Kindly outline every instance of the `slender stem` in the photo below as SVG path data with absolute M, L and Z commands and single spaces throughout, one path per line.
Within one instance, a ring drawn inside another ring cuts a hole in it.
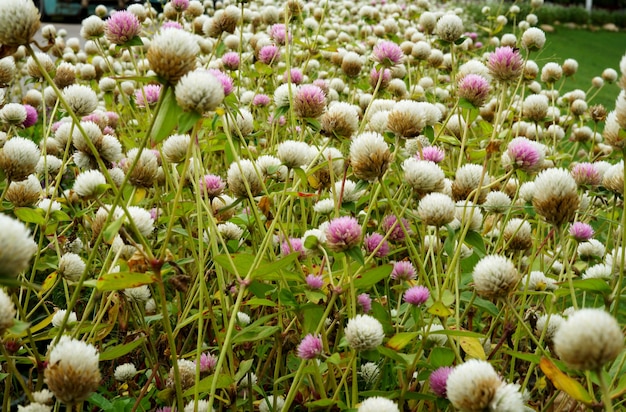
M 605 412 L 613 412 L 613 408 L 612 401 L 609 389 L 610 389 L 607 383 L 603 374 L 602 367 L 596 371 L 601 391 L 603 404 Z

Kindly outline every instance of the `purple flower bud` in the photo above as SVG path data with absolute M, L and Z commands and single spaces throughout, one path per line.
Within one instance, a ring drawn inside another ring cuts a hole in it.
M 370 234 L 366 235 L 364 239 L 364 247 L 367 253 L 370 254 L 374 252 L 378 248 L 375 255 L 377 257 L 384 257 L 388 255 L 390 251 L 389 243 L 385 240 L 383 235 L 375 232 Z
M 595 233 L 593 229 L 589 224 L 581 222 L 575 222 L 570 226 L 569 233 L 576 241 L 581 242 L 587 241 L 592 238 Z
M 429 291 L 426 287 L 420 286 L 413 286 L 407 290 L 404 294 L 404 301 L 412 305 L 417 306 L 424 304 L 428 299 L 430 295 Z
M 449 375 L 453 370 L 453 367 L 445 366 L 446 367 L 441 367 L 432 372 L 429 378 L 430 388 L 437 396 L 442 397 L 446 397 L 446 389 L 447 379 Z
M 306 276 L 305 280 L 309 288 L 315 290 L 320 289 L 324 286 L 323 277 L 321 276 L 310 274 Z
M 371 305 L 372 301 L 368 293 L 363 293 L 358 295 L 357 300 L 358 304 L 362 307 L 363 312 L 367 314 L 371 309 Z

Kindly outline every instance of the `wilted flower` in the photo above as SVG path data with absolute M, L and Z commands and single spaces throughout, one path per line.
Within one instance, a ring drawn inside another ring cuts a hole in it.
M 572 220 L 577 212 L 580 200 L 577 191 L 577 186 L 575 181 L 567 170 L 563 169 L 554 168 L 542 171 L 535 179 L 535 194 L 532 200 L 533 205 L 538 214 L 544 217 L 546 221 L 555 225 L 559 225 Z
M 350 159 L 354 174 L 357 178 L 370 181 L 373 181 L 383 176 L 387 169 L 391 160 L 391 153 L 388 145 L 384 140 L 383 136 L 378 133 L 372 132 L 365 132 L 355 137 L 352 142 L 350 148 Z

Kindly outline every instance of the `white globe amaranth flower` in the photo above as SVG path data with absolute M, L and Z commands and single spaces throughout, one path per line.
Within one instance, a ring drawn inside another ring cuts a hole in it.
M 16 313 L 16 309 L 14 304 L 9 295 L 2 289 L 0 289 L 0 339 L 6 330 L 13 326 Z
M 5 0 L 0 3 L 0 44 L 11 46 L 16 46 L 28 44 L 34 36 L 40 26 L 40 16 L 37 8 L 34 4 L 32 0 Z
M 370 385 L 374 384 L 380 375 L 380 370 L 379 366 L 375 363 L 371 362 L 366 363 L 361 365 L 359 370 L 359 374 L 366 383 Z
M 154 36 L 151 42 L 146 56 L 151 68 L 157 75 L 170 82 L 175 83 L 187 73 L 195 68 L 197 57 L 200 52 L 200 48 L 194 35 L 184 30 L 162 30 Z
M 519 284 L 519 290 L 530 290 L 537 291 L 554 290 L 557 288 L 557 284 L 555 280 L 546 276 L 543 272 L 539 271 L 533 271 L 529 274 L 524 276 L 521 280 Z
M 350 160 L 353 171 L 357 178 L 372 182 L 383 176 L 388 167 L 391 160 L 391 153 L 388 145 L 381 134 L 374 132 L 365 132 L 355 137 L 350 146 Z
M 302 167 L 308 164 L 310 160 L 311 147 L 307 144 L 308 143 L 290 140 L 279 143 L 277 149 L 276 156 L 281 160 L 283 164 L 290 168 Z
M 374 349 L 382 343 L 385 336 L 382 324 L 375 318 L 369 315 L 357 315 L 356 317 L 349 320 L 344 330 L 345 337 L 350 347 L 356 351 L 361 351 Z
M 245 231 L 233 222 L 225 222 L 217 225 L 217 230 L 222 236 L 226 240 L 237 240 L 241 239 Z
M 208 71 L 200 69 L 189 72 L 182 77 L 177 84 L 175 90 L 176 101 L 184 111 L 194 111 L 202 114 L 214 110 L 224 100 L 224 91 L 221 82 L 212 74 Z
M 38 403 L 43 404 L 47 404 L 52 402 L 54 396 L 52 392 L 47 389 L 43 389 L 39 391 L 32 392 L 33 400 Z
M 99 367 L 99 357 L 97 349 L 92 345 L 65 335 L 51 348 L 48 358 L 48 365 L 44 372 L 45 382 L 58 400 L 66 404 L 72 404 L 84 401 L 98 388 L 101 378 Z
M 460 365 L 457 365 L 449 375 L 446 382 L 446 390 L 447 396 L 453 406 L 461 411 L 478 411 L 487 410 L 494 397 L 497 390 L 502 385 L 502 381 L 493 367 L 489 362 L 475 359 L 471 359 Z
M 562 224 L 573 220 L 577 212 L 580 202 L 577 190 L 577 185 L 574 179 L 568 170 L 559 168 L 553 168 L 542 171 L 535 179 L 534 182 L 535 193 L 532 199 L 532 203 L 537 213 L 545 218 L 547 222 L 558 226 Z
M 405 160 L 402 165 L 405 180 L 417 195 L 423 195 L 432 192 L 441 192 L 444 188 L 444 181 L 445 175 L 440 166 L 431 161 L 419 160 L 412 157 Z
M 578 245 L 577 250 L 578 254 L 581 259 L 598 258 L 603 258 L 606 252 L 606 248 L 603 243 L 596 239 L 589 239 L 588 241 L 582 242 Z
M 505 193 L 501 191 L 491 191 L 487 196 L 485 201 L 482 205 L 483 209 L 490 212 L 497 213 L 504 213 L 511 207 L 512 201 L 510 197 Z
M 186 156 L 187 152 L 191 139 L 190 135 L 186 134 L 183 135 L 179 134 L 175 134 L 170 136 L 163 142 L 162 151 L 163 156 L 166 161 L 172 163 L 180 163 L 184 161 Z
M 142 285 L 137 287 L 124 289 L 123 294 L 129 299 L 139 303 L 143 303 L 148 301 L 151 297 L 151 293 L 148 285 Z
M 102 185 L 106 185 L 106 178 L 99 170 L 90 170 L 80 173 L 76 178 L 73 188 L 74 192 L 79 196 L 83 198 L 89 198 L 98 195 L 101 191 Z
M 439 227 L 451 223 L 455 217 L 455 203 L 448 195 L 441 193 L 429 193 L 420 200 L 418 207 L 418 215 L 426 225 Z
M 134 224 L 139 232 L 146 237 L 153 233 L 154 227 L 154 220 L 151 215 L 149 211 L 137 206 L 127 206 L 128 213 L 125 217 L 125 221 L 131 220 Z M 124 211 L 120 208 L 116 208 L 114 211 L 114 215 L 113 219 L 116 220 L 125 215 Z
M 544 314 L 537 319 L 535 328 L 536 328 L 535 332 L 536 336 L 540 337 L 543 334 L 546 341 L 552 343 L 555 334 L 565 320 L 561 315 L 555 314 Z
M 335 205 L 334 200 L 331 198 L 326 198 L 328 199 L 323 199 L 318 201 L 314 204 L 313 209 L 316 213 L 323 214 L 329 214 L 334 211 Z
M 114 377 L 117 381 L 124 382 L 129 380 L 133 378 L 137 373 L 137 369 L 133 363 L 125 363 L 116 367 L 114 373 Z
M 383 397 L 376 396 L 365 399 L 359 406 L 357 412 L 398 412 L 400 411 L 396 403 L 388 399 Z
M 63 309 L 61 310 L 57 310 L 54 314 L 51 322 L 54 327 L 60 328 L 66 315 L 67 310 Z M 77 316 L 75 312 L 70 312 L 66 325 L 67 326 L 75 324 L 77 321 Z
M 196 407 L 196 403 L 192 400 L 186 404 L 184 408 L 183 412 L 211 412 L 209 409 L 209 401 L 207 400 L 198 400 L 197 403 L 197 410 Z
M 0 262 L 3 262 L 0 266 L 0 277 L 7 277 L 14 278 L 28 268 L 30 260 L 37 251 L 37 245 L 32 239 L 28 228 L 21 222 L 1 213 L 0 216 Z
M 497 298 L 506 297 L 513 289 L 517 284 L 519 280 L 519 274 L 513 262 L 509 259 L 503 256 L 495 255 L 487 255 L 480 260 L 475 266 L 473 270 L 473 276 L 474 288 L 479 295 L 489 298 Z
M 525 411 L 526 409 L 522 392 L 520 392 L 520 385 L 512 383 L 505 383 L 503 382 L 497 389 L 489 405 L 490 411 L 507 412 L 516 412 Z
M 282 396 L 277 396 L 269 395 L 259 403 L 259 412 L 278 412 L 282 411 L 285 401 Z
M 557 330 L 553 339 L 555 351 L 560 358 L 564 362 L 571 368 L 579 370 L 599 370 L 606 364 L 615 360 L 624 348 L 624 336 L 620 326 L 616 319 L 608 313 L 601 309 L 580 309 L 572 314 Z
M 248 197 L 248 192 L 246 188 L 246 182 L 250 190 L 251 196 L 256 196 L 260 194 L 262 190 L 262 183 L 253 162 L 248 159 L 242 159 L 237 162 L 233 162 L 230 166 L 227 173 L 227 180 L 228 186 L 234 195 L 238 197 Z
M 541 49 L 544 45 L 546 40 L 546 36 L 544 31 L 540 29 L 535 27 L 527 28 L 522 35 L 521 42 L 522 46 L 527 49 L 532 50 L 536 50 Z
M 442 40 L 449 42 L 453 42 L 459 39 L 464 32 L 464 28 L 462 19 L 458 16 L 454 14 L 444 14 L 437 22 L 435 28 L 435 34 Z
M 71 281 L 78 281 L 86 268 L 86 264 L 80 256 L 74 253 L 66 253 L 60 258 L 58 268 L 58 274 Z
M 250 324 L 251 320 L 250 316 L 247 314 L 243 312 L 238 312 L 237 315 L 237 322 L 241 325 L 245 326 Z
M 63 89 L 62 94 L 70 110 L 71 110 L 79 117 L 88 115 L 94 112 L 98 105 L 98 98 L 94 90 L 90 87 L 78 84 L 73 84 Z
M 20 181 L 26 179 L 29 175 L 34 173 L 35 169 L 40 157 L 40 151 L 36 144 L 32 141 L 22 137 L 17 136 L 6 141 L 0 151 L 0 167 L 4 172 L 9 181 Z
M 582 275 L 582 279 L 588 279 L 593 278 L 604 279 L 609 280 L 613 278 L 614 274 L 612 265 L 604 263 L 601 263 L 588 267 Z
M 20 125 L 26 120 L 27 116 L 26 110 L 22 104 L 14 103 L 9 103 L 0 109 L 0 119 L 1 121 L 10 125 Z

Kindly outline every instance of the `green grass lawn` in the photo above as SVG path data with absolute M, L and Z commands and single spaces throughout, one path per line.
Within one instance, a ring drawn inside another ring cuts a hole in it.
M 546 33 L 547 42 L 542 51 L 531 53 L 531 58 L 535 60 L 541 69 L 545 63 L 552 61 L 562 64 L 566 58 L 574 58 L 579 64 L 579 68 L 574 77 L 566 80 L 562 93 L 575 89 L 589 90 L 591 86 L 591 79 L 596 76 L 600 76 L 603 70 L 607 68 L 613 68 L 619 73 L 619 63 L 622 57 L 626 52 L 626 32 L 614 33 L 615 32 L 579 30 L 569 29 L 562 26 L 555 26 L 555 33 Z M 613 110 L 615 100 L 620 90 L 616 84 L 606 84 L 590 104 L 603 104 L 609 110 Z M 595 92 L 594 88 L 588 95 L 588 99 Z

